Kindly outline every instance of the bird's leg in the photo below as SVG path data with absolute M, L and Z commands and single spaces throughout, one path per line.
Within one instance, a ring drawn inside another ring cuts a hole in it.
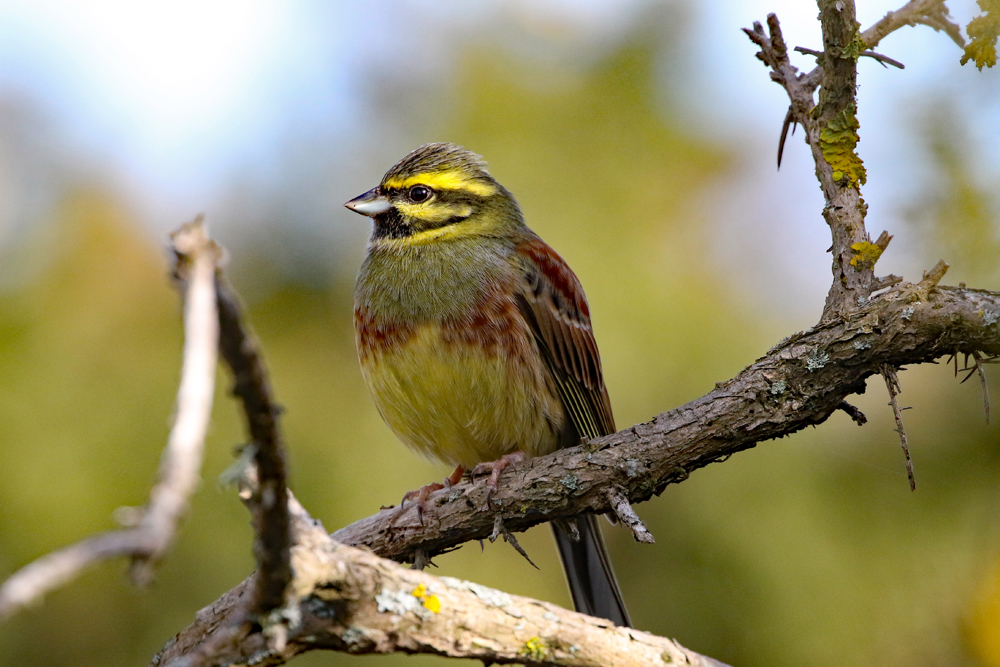
M 489 508 L 493 493 L 497 490 L 499 475 L 508 467 L 513 466 L 525 460 L 528 456 L 522 451 L 518 450 L 509 454 L 505 454 L 495 461 L 481 463 L 476 465 L 470 474 L 472 478 L 491 472 L 490 477 L 487 483 L 487 505 Z
M 437 490 L 450 488 L 460 481 L 465 472 L 464 466 L 458 466 L 450 476 L 444 479 L 443 483 L 432 483 L 424 486 L 417 490 L 411 491 L 405 494 L 400 505 L 400 511 L 402 511 L 408 501 L 416 500 L 417 511 L 420 524 L 423 525 L 423 517 L 426 506 L 426 502 L 430 494 Z

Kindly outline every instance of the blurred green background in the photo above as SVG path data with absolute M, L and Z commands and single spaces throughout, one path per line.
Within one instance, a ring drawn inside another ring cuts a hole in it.
M 137 168 L 139 150 L 124 158 L 71 124 L 48 97 L 17 81 L 9 51 L 0 54 L 0 149 L 0 577 L 60 546 L 112 527 L 115 508 L 144 503 L 168 431 L 180 360 L 180 305 L 168 282 L 164 231 L 202 211 L 231 256 L 228 273 L 247 301 L 284 413 L 293 490 L 330 531 L 361 518 L 448 471 L 405 450 L 382 424 L 360 379 L 353 343 L 351 289 L 368 231 L 367 221 L 340 209 L 340 203 L 374 185 L 394 161 L 425 140 L 454 140 L 486 156 L 493 174 L 517 196 L 531 226 L 571 263 L 587 289 L 617 422 L 624 427 L 696 398 L 758 357 L 779 339 L 817 320 L 829 277 L 821 202 L 802 143 L 791 141 L 779 177 L 772 166 L 783 101 L 737 30 L 776 8 L 788 26 L 807 26 L 792 42 L 815 44 L 814 7 L 754 4 L 750 18 L 725 14 L 734 3 L 621 2 L 616 12 L 552 0 L 533 10 L 528 3 L 471 3 L 475 12 L 416 2 L 380 3 L 359 47 L 330 51 L 352 82 L 337 93 L 341 125 L 323 130 L 290 114 L 273 146 L 194 175 L 219 184 L 214 190 L 162 180 L 166 166 Z M 985 425 L 978 380 L 960 384 L 950 367 L 927 365 L 900 374 L 918 490 L 911 494 L 881 378 L 854 401 L 871 419 L 862 429 L 839 413 L 819 428 L 761 446 L 706 469 L 637 509 L 657 538 L 656 546 L 637 546 L 624 530 L 605 531 L 635 625 L 734 665 L 1000 665 L 1000 456 L 996 426 Z M 886 228 L 897 237 L 878 267 L 913 278 L 940 257 L 953 264 L 946 281 L 1000 290 L 996 138 L 984 121 L 997 111 L 997 74 L 959 70 L 957 47 L 927 29 L 894 44 L 932 75 L 888 75 L 862 64 L 862 155 L 869 163 L 870 232 Z M 141 665 L 203 607 L 244 578 L 253 567 L 247 514 L 232 491 L 215 483 L 245 435 L 222 371 L 201 486 L 175 547 L 146 591 L 128 585 L 120 561 L 100 565 L 0 627 L 0 666 Z M 470 546 L 436 560 L 438 573 L 467 578 L 508 591 L 570 604 L 547 528 L 520 538 L 538 572 L 505 545 Z M 441 665 L 444 659 L 396 656 L 368 658 L 314 652 L 294 661 L 300 665 Z M 298 15 L 347 45 L 348 6 L 304 4 Z M 754 92 L 736 105 L 728 88 Z M 716 34 L 720 40 L 707 47 L 694 37 Z

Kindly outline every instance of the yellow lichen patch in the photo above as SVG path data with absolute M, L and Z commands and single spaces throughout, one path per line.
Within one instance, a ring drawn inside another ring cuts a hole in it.
M 483 180 L 474 178 L 462 170 L 452 170 L 448 171 L 425 173 L 419 174 L 405 178 L 392 178 L 381 184 L 384 188 L 404 190 L 417 185 L 423 185 L 436 190 L 462 190 L 480 196 L 485 197 L 495 194 L 497 190 L 496 186 Z
M 441 608 L 441 601 L 436 595 L 430 594 L 427 588 L 424 584 L 420 584 L 412 591 L 412 595 L 418 599 L 424 607 L 433 613 L 439 613 Z
M 866 183 L 866 172 L 862 161 L 854 151 L 859 139 L 857 132 L 859 125 L 854 106 L 850 105 L 827 123 L 820 133 L 820 145 L 822 153 L 828 164 L 832 167 L 834 180 L 839 182 L 847 178 L 848 184 L 856 188 Z
M 984 67 L 993 67 L 997 60 L 997 40 L 1000 33 L 1000 0 L 979 0 L 978 4 L 985 14 L 972 19 L 966 28 L 970 40 L 960 61 L 962 65 L 966 64 L 969 60 L 973 60 L 980 71 Z
M 853 266 L 857 266 L 860 264 L 869 264 L 874 266 L 884 250 L 874 243 L 865 241 L 857 243 L 851 245 L 851 249 L 855 251 L 855 254 L 849 263 Z
M 546 658 L 548 654 L 548 648 L 545 642 L 541 638 L 534 636 L 525 642 L 518 653 L 534 660 L 542 660 Z

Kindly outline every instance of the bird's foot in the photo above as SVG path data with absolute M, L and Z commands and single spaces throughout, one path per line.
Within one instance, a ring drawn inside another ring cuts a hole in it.
M 422 527 L 424 524 L 423 516 L 427 507 L 427 500 L 431 493 L 438 490 L 450 488 L 460 481 L 465 472 L 465 468 L 459 465 L 452 474 L 443 480 L 443 483 L 432 483 L 424 486 L 417 490 L 411 491 L 405 494 L 400 505 L 400 512 L 404 511 L 407 502 L 415 500 L 418 518 Z
M 499 476 L 507 467 L 512 467 L 526 459 L 527 455 L 523 452 L 519 450 L 509 454 L 505 454 L 495 461 L 479 463 L 470 474 L 473 478 L 480 475 L 483 475 L 489 472 L 490 476 L 487 482 L 487 507 L 490 506 L 492 497 L 497 488 Z

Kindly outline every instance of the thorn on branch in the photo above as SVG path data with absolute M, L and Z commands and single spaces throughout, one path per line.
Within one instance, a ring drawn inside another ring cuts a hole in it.
M 981 354 L 977 351 L 973 351 L 970 355 L 966 355 L 965 367 L 961 370 L 970 370 L 969 374 L 962 380 L 962 384 L 971 377 L 973 373 L 978 373 L 981 383 L 982 394 L 983 398 L 986 424 L 990 423 L 990 404 L 988 388 L 984 365 L 986 363 L 994 363 L 992 358 L 984 360 Z M 971 355 L 975 362 L 975 366 L 970 369 L 968 365 L 968 357 Z M 955 355 L 956 359 L 956 378 L 957 376 L 957 355 Z
M 651 544 L 655 542 L 654 537 L 638 516 L 626 496 L 618 486 L 611 486 L 606 491 L 606 496 L 620 522 L 631 530 L 634 538 L 637 542 Z
M 886 68 L 891 65 L 899 69 L 905 69 L 905 65 L 902 63 L 882 54 L 879 54 L 873 51 L 869 50 L 861 53 L 859 56 L 869 57 L 875 60 L 881 64 Z
M 915 480 L 912 461 L 908 447 L 908 443 L 902 420 L 901 411 L 897 400 L 897 396 L 901 391 L 896 370 L 895 368 L 887 364 L 882 364 L 880 371 L 884 378 L 890 397 L 890 406 L 892 407 L 897 427 L 896 430 L 900 438 L 900 442 L 906 461 L 906 465 L 909 483 L 911 491 L 915 491 Z
M 837 405 L 837 409 L 841 410 L 848 414 L 860 427 L 868 422 L 867 418 L 860 409 L 850 404 L 846 400 Z
M 794 117 L 793 111 L 790 105 L 783 123 L 779 143 L 777 158 L 777 166 L 780 170 L 785 142 L 789 132 L 789 128 L 791 128 L 791 134 L 794 135 L 797 122 Z
M 540 569 L 530 558 L 514 536 L 504 525 L 502 514 L 496 513 L 494 520 L 494 527 L 489 539 L 493 543 L 498 537 L 503 536 L 505 542 L 509 543 L 523 558 L 537 570 Z

